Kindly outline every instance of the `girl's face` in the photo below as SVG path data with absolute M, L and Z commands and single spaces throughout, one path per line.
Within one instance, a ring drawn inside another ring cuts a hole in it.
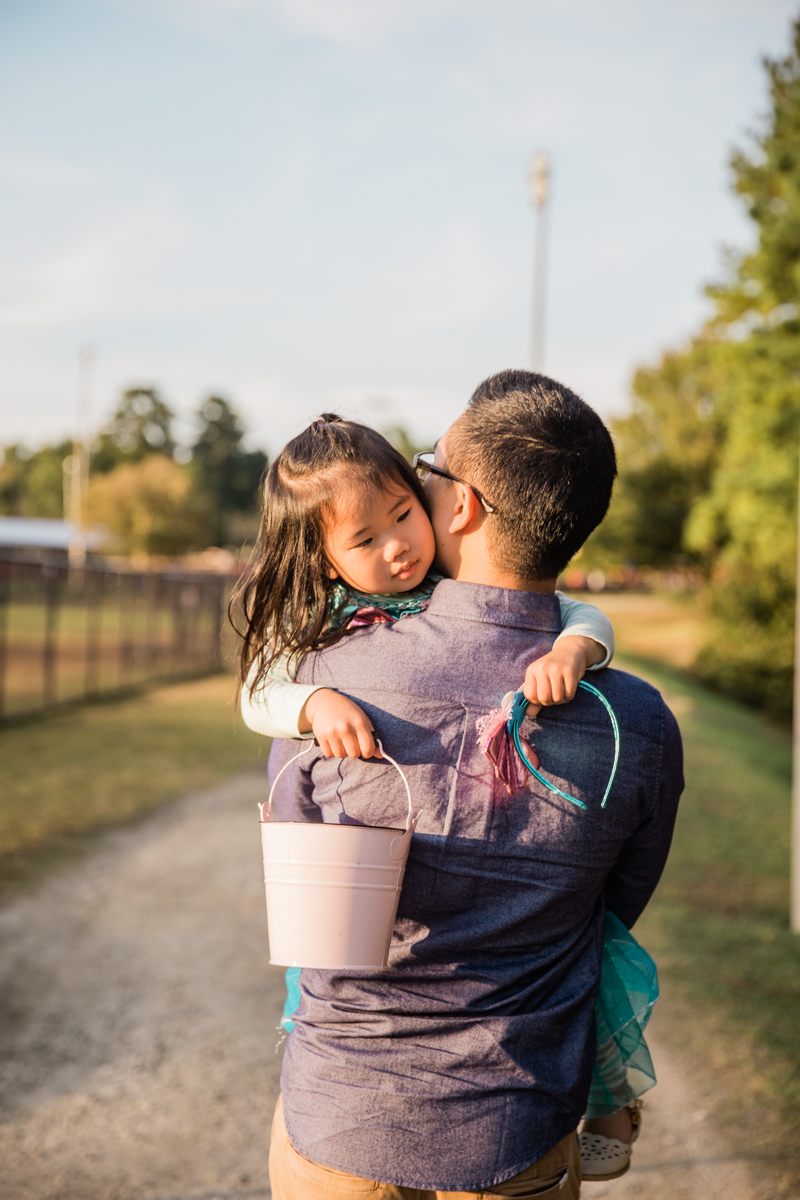
M 361 487 L 344 488 L 329 523 L 325 538 L 325 548 L 331 567 L 330 578 L 339 577 L 357 591 L 376 594 L 404 593 L 420 585 L 432 563 L 435 551 L 433 530 L 424 508 L 411 490 L 398 481 L 384 491 L 372 493 Z

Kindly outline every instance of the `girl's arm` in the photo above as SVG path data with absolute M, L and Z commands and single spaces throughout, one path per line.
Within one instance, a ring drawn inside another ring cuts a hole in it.
M 577 600 L 557 591 L 556 595 L 561 609 L 562 631 L 556 640 L 556 647 L 563 639 L 574 636 L 580 636 L 593 640 L 605 653 L 587 665 L 587 669 L 595 670 L 608 666 L 613 658 L 615 649 L 615 640 L 613 626 L 608 617 L 597 607 Z
M 300 721 L 304 706 L 314 692 L 320 690 L 314 686 L 295 682 L 294 670 L 290 670 L 288 656 L 283 656 L 274 663 L 265 677 L 255 690 L 251 690 L 251 681 L 256 673 L 257 665 L 253 665 L 241 692 L 241 714 L 246 725 L 255 732 L 267 737 L 292 738 L 312 736 L 311 728 L 300 729 Z
M 596 607 L 567 597 L 557 591 L 562 616 L 562 630 L 551 652 L 534 661 L 527 670 L 523 690 L 530 702 L 539 706 L 566 702 L 574 698 L 579 682 L 587 670 L 607 666 L 614 652 L 614 630 L 607 617 Z
M 296 682 L 285 655 L 276 661 L 257 688 L 252 690 L 249 683 L 256 671 L 255 664 L 242 690 L 241 713 L 246 725 L 255 732 L 270 737 L 308 738 L 315 737 L 326 757 L 380 757 L 380 751 L 376 748 L 369 719 L 355 702 L 331 689 Z

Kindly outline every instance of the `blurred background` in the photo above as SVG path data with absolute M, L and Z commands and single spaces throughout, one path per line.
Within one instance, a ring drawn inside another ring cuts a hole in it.
M 613 424 L 623 469 L 612 513 L 565 583 L 574 588 L 661 585 L 702 594 L 703 628 L 683 624 L 677 660 L 720 689 L 786 718 L 790 711 L 796 410 L 790 360 L 796 335 L 796 197 L 791 164 L 793 95 L 761 63 L 790 53 L 792 3 L 780 0 L 641 5 L 630 0 L 549 4 L 332 0 L 100 0 L 23 4 L 8 0 L 0 9 L 0 91 L 6 116 L 0 138 L 0 220 L 5 231 L 0 289 L 0 515 L 71 520 L 72 529 L 37 534 L 144 562 L 222 547 L 240 559 L 255 535 L 258 485 L 267 458 L 322 409 L 335 409 L 383 428 L 407 451 L 430 446 L 463 407 L 477 382 L 500 367 L 531 364 L 535 218 L 526 173 L 534 151 L 550 153 L 546 228 L 541 232 L 540 367 L 574 387 Z M 5 542 L 32 540 L 35 530 L 6 525 Z
M 0 6 L 0 622 L 0 861 L 9 897 L 80 848 L 91 831 L 135 816 L 256 762 L 258 741 L 232 720 L 234 646 L 224 609 L 257 532 L 260 482 L 271 455 L 323 409 L 380 427 L 406 455 L 433 446 L 483 377 L 509 366 L 537 366 L 576 389 L 611 425 L 621 470 L 608 518 L 567 571 L 560 585 L 604 607 L 616 624 L 620 665 L 654 681 L 679 716 L 687 750 L 687 790 L 669 869 L 642 926 L 671 991 L 673 1039 L 721 1081 L 713 1103 L 772 1181 L 763 1196 L 795 1196 L 800 1185 L 800 954 L 789 927 L 790 795 L 800 370 L 800 13 L 791 0 L 606 0 L 381 0 L 5 0 Z

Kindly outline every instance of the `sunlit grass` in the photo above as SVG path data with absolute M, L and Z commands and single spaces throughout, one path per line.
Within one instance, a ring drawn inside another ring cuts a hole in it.
M 618 653 L 639 656 L 683 669 L 690 669 L 697 657 L 705 636 L 702 603 L 696 593 L 690 592 L 622 592 L 582 593 L 577 598 L 596 605 L 608 615 L 615 627 Z
M 207 787 L 258 761 L 260 741 L 234 715 L 232 677 L 217 675 L 196 681 L 159 688 L 133 698 L 85 706 L 56 714 L 30 724 L 0 730 L 0 883 L 7 885 L 27 876 L 38 865 L 48 863 L 79 846 L 83 835 L 111 823 L 127 820 L 193 789 Z
M 675 1002 L 672 1035 L 694 1064 L 700 1082 L 715 1077 L 725 1096 L 723 1111 L 746 1152 L 777 1169 L 774 1196 L 800 1195 L 800 940 L 789 931 L 791 737 L 753 712 L 691 683 L 683 675 L 641 660 L 621 660 L 617 665 L 646 677 L 659 688 L 679 719 L 685 747 L 686 783 L 670 859 L 655 896 L 635 932 L 658 960 L 664 993 Z

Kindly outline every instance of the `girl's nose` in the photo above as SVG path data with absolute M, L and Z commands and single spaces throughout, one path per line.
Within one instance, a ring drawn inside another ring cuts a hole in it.
M 410 543 L 407 539 L 394 536 L 387 541 L 385 549 L 385 560 L 390 563 L 399 557 L 407 553 L 410 548 Z

